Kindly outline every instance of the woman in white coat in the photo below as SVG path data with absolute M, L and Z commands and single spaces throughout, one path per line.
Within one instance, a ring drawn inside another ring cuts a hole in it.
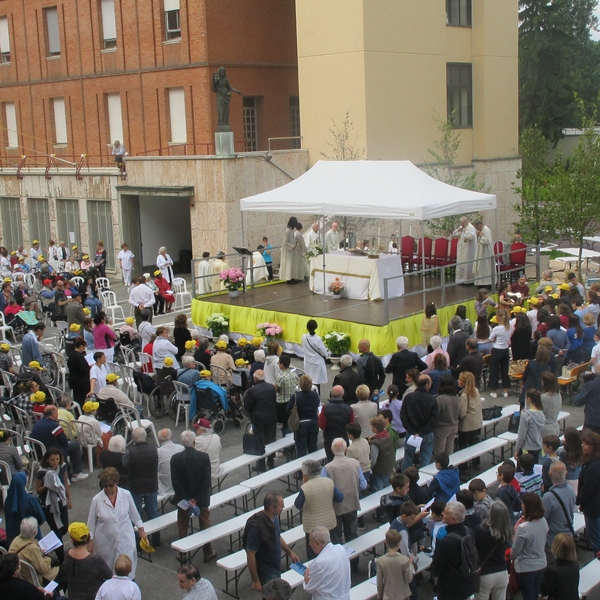
M 94 548 L 94 553 L 102 557 L 114 573 L 115 561 L 119 555 L 124 554 L 130 558 L 133 564 L 129 578 L 134 580 L 136 571 L 137 555 L 134 526 L 138 528 L 138 534 L 140 538 L 147 539 L 142 520 L 135 506 L 131 493 L 127 490 L 118 487 L 119 474 L 116 469 L 110 467 L 105 469 L 100 473 L 99 482 L 102 489 L 92 500 L 87 523 Z
M 303 335 L 302 340 L 302 347 L 304 354 L 304 370 L 306 374 L 311 377 L 313 383 L 320 390 L 320 384 L 327 383 L 328 379 L 325 361 L 328 354 L 327 350 L 322 340 L 315 332 L 318 326 L 315 320 L 311 319 L 307 324 L 308 333 Z
M 173 261 L 170 256 L 166 251 L 166 247 L 159 247 L 159 253 L 157 257 L 156 264 L 157 268 L 160 269 L 162 275 L 165 280 L 171 285 L 173 280 Z

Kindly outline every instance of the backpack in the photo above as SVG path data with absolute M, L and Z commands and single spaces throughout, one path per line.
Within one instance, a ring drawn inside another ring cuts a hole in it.
M 468 578 L 473 576 L 477 573 L 479 566 L 479 560 L 474 537 L 469 529 L 467 528 L 467 533 L 463 538 L 456 533 L 449 533 L 446 537 L 452 537 L 461 541 L 461 560 L 460 567 L 454 570 L 455 574 L 462 578 Z

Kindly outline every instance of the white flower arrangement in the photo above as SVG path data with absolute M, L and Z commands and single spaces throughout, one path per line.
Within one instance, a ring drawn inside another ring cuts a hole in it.
M 217 337 L 227 332 L 229 328 L 229 316 L 222 313 L 213 313 L 206 319 L 206 323 L 207 327 L 211 330 L 213 336 Z
M 323 248 L 321 242 L 318 240 L 314 240 L 309 246 L 306 253 L 304 255 L 307 261 L 308 261 L 312 258 L 316 257 L 323 254 Z
M 330 331 L 325 334 L 323 338 L 324 345 L 330 352 L 332 356 L 341 356 L 349 351 L 351 343 L 351 338 L 347 333 L 336 331 Z

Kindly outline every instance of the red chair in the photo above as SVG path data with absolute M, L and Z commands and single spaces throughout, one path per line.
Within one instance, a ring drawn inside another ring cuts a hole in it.
M 503 273 L 509 272 L 509 277 L 510 281 L 518 279 L 519 272 L 525 268 L 526 262 L 526 257 L 527 245 L 521 242 L 516 242 L 512 244 L 509 256 L 509 263 L 506 265 L 502 264 L 500 267 L 500 272 Z
M 448 257 L 448 249 L 449 243 L 448 239 L 444 238 L 437 238 L 435 241 L 434 251 L 434 255 L 431 261 L 432 266 L 440 267 L 450 265 L 451 261 Z
M 450 264 L 455 264 L 457 261 L 457 250 L 459 238 L 452 238 L 451 242 L 450 243 L 450 249 L 449 258 Z
M 410 262 L 414 256 L 415 244 L 413 236 L 403 236 L 401 239 L 401 252 L 403 268 L 405 271 L 410 269 Z
M 418 243 L 417 250 L 417 254 L 409 261 L 411 265 L 415 267 L 415 270 L 419 270 L 422 269 L 423 263 L 423 257 L 425 261 L 426 268 L 430 263 L 432 259 L 433 242 L 432 238 L 426 237 L 424 239 L 424 247 L 425 251 L 424 254 L 422 249 L 423 245 L 423 238 L 419 238 Z

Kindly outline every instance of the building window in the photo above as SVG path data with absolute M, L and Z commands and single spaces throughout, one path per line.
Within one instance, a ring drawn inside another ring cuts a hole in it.
M 187 143 L 187 131 L 185 105 L 185 96 L 183 88 L 172 88 L 168 90 L 169 113 L 170 119 L 170 143 Z
M 52 101 L 52 109 L 54 121 L 54 140 L 56 145 L 66 145 L 68 142 L 65 103 L 64 98 L 54 98 Z
M 165 24 L 165 36 L 166 40 L 169 40 L 181 38 L 180 13 L 180 5 L 179 0 L 164 0 Z
M 28 198 L 29 229 L 30 240 L 36 239 L 40 241 L 40 245 L 43 249 L 47 247 L 47 243 L 50 238 L 50 225 L 49 216 L 48 199 L 44 198 Z
M 112 143 L 118 139 L 121 143 L 123 140 L 123 135 L 122 118 L 120 94 L 118 93 L 106 94 L 106 100 L 108 120 L 109 138 L 109 143 Z
M 471 0 L 446 0 L 447 25 L 451 26 L 470 27 L 472 23 L 471 16 Z
M 301 136 L 300 119 L 299 96 L 291 96 L 290 99 L 290 136 Z M 291 142 L 291 147 L 294 149 L 301 149 L 301 139 L 292 139 Z
M 16 148 L 19 146 L 18 141 L 18 136 L 16 112 L 16 108 L 14 102 L 6 102 L 4 105 L 5 124 L 7 133 L 6 140 L 8 148 Z
M 47 56 L 59 56 L 61 52 L 58 15 L 58 11 L 57 7 L 52 7 L 44 9 L 46 29 Z
M 23 244 L 23 238 L 20 201 L 19 198 L 9 198 L 5 197 L 0 199 L 0 213 L 2 221 L 2 225 L 3 245 L 7 248 L 16 248 Z
M 257 111 L 256 107 L 257 103 L 255 97 L 245 97 L 243 100 L 243 121 L 244 127 L 245 149 L 246 152 L 258 151 L 257 119 Z
M 465 128 L 472 127 L 473 122 L 472 115 L 472 65 L 463 63 L 447 63 L 447 111 L 448 119 L 451 120 L 455 128 Z
M 7 17 L 0 17 L 0 63 L 8 63 L 11 61 L 10 42 L 9 30 Z
M 90 246 L 94 246 L 100 240 L 104 242 L 104 247 L 107 252 L 106 268 L 113 269 L 115 264 L 113 234 L 113 225 L 110 201 L 94 201 L 90 200 L 87 202 L 88 222 L 88 233 L 90 242 Z
M 116 25 L 114 0 L 101 0 L 101 12 L 102 34 L 103 43 L 105 49 L 116 47 L 117 41 Z

